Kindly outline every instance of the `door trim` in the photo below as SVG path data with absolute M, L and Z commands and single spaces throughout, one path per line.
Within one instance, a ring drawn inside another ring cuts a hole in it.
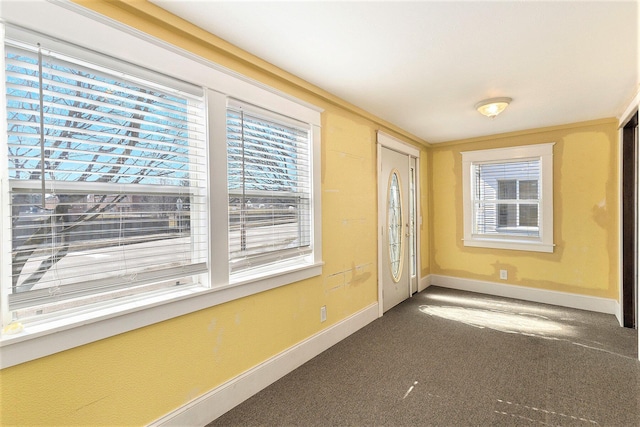
M 622 151 L 623 129 L 626 124 L 631 118 L 640 108 L 640 92 L 639 90 L 624 111 L 619 117 L 619 158 L 618 166 L 619 176 L 619 194 L 622 198 Z M 619 221 L 619 253 L 622 254 L 622 241 L 623 227 L 621 202 L 620 198 Z M 622 282 L 622 265 L 623 261 L 622 256 L 619 256 L 619 301 L 622 302 L 623 295 Z M 621 326 L 623 326 L 623 322 L 622 303 L 619 303 L 619 312 L 615 314 Z M 638 358 L 640 361 L 640 327 L 637 328 L 638 338 Z M 636 293 L 636 307 L 640 309 L 640 296 Z M 638 239 L 640 240 L 640 229 Z M 637 259 L 638 263 L 640 264 L 640 259 Z M 640 310 L 635 311 L 637 314 Z
M 386 188 L 387 180 L 382 181 L 380 174 L 382 167 L 382 148 L 384 147 L 411 157 L 416 159 L 415 187 L 416 221 L 414 232 L 416 237 L 416 270 L 417 282 L 420 283 L 420 277 L 421 268 L 420 261 L 421 257 L 420 228 L 422 221 L 420 198 L 420 150 L 414 146 L 404 142 L 392 136 L 381 131 L 377 131 L 377 194 L 380 195 L 380 186 L 384 185 Z M 382 230 L 386 223 L 386 211 L 378 199 L 378 220 L 377 229 L 378 263 L 378 301 L 379 317 L 383 316 L 383 285 L 382 281 L 383 241 L 381 234 Z M 411 278 L 409 278 L 409 284 L 411 288 Z
M 622 161 L 621 173 L 622 177 L 621 184 L 622 229 L 628 231 L 622 233 L 622 248 L 621 259 L 622 263 L 621 292 L 620 302 L 621 306 L 622 322 L 624 327 L 637 328 L 638 259 L 638 234 L 639 230 L 638 223 L 638 167 L 640 163 L 638 159 L 638 111 L 622 127 L 621 149 Z M 634 233 L 628 233 L 631 229 Z

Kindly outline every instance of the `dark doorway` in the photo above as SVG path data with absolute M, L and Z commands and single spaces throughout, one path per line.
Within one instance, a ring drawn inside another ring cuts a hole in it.
M 622 297 L 623 323 L 626 328 L 637 328 L 636 298 L 638 290 L 638 172 L 638 111 L 623 127 L 622 156 L 622 258 L 623 263 L 622 270 Z

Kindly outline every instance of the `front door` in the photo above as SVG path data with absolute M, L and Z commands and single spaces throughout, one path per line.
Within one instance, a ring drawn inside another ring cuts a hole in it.
M 380 263 L 381 261 L 383 311 L 386 311 L 408 298 L 411 294 L 410 283 L 410 236 L 410 214 L 409 191 L 411 187 L 410 164 L 410 157 L 382 146 L 381 151 L 381 170 L 379 180 L 379 195 L 381 223 L 381 246 Z

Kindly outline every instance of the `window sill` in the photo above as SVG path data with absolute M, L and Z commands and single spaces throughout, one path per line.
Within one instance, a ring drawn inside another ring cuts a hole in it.
M 6 368 L 147 326 L 257 293 L 322 274 L 322 262 L 303 266 L 298 266 L 280 270 L 268 276 L 248 276 L 231 284 L 206 289 L 200 286 L 193 286 L 171 292 L 163 291 L 142 299 L 135 299 L 116 307 L 107 306 L 69 316 L 60 317 L 43 322 L 26 324 L 21 332 L 14 334 L 5 334 L 0 337 L 0 369 Z
M 538 252 L 553 253 L 555 245 L 541 242 L 517 240 L 498 239 L 484 238 L 475 238 L 471 239 L 463 239 L 464 246 L 472 247 L 512 250 Z

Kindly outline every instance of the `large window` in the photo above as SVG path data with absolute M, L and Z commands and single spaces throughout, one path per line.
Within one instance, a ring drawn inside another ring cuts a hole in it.
M 463 152 L 463 177 L 465 246 L 474 246 L 549 252 L 553 250 L 552 143 L 499 149 Z
M 206 182 L 204 163 L 204 104 L 202 88 L 190 94 L 29 44 L 8 40 L 5 47 L 9 200 L 11 207 L 11 281 L 8 298 L 13 321 L 155 289 L 200 283 L 199 274 L 207 271 L 207 255 L 205 210 Z
M 227 115 L 229 213 L 229 254 L 232 273 L 263 265 L 304 256 L 311 251 L 311 207 L 310 129 L 308 125 L 246 105 L 234 103 L 228 108 Z
M 0 368 L 12 365 L 321 274 L 320 109 L 162 43 L 137 37 L 94 16 L 82 16 L 82 7 L 42 1 L 35 8 L 24 2 L 12 2 L 1 9 L 5 39 L 1 45 L 4 74 L 1 98 L 7 115 L 0 122 L 0 163 L 0 313 L 2 317 Z M 52 32 L 46 35 L 12 24 L 13 20 Z

